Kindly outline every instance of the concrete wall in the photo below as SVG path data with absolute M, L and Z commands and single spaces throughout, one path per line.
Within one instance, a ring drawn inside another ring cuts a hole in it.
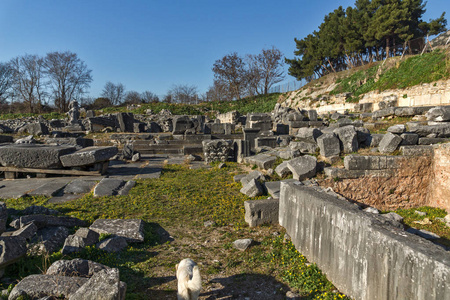
M 312 262 L 316 263 L 339 290 L 354 299 L 450 299 L 450 254 L 439 247 L 417 236 L 405 232 L 391 225 L 383 224 L 383 217 L 363 212 L 355 205 L 309 187 L 299 186 L 292 183 L 282 183 L 280 199 L 279 221 L 291 237 L 296 248 Z

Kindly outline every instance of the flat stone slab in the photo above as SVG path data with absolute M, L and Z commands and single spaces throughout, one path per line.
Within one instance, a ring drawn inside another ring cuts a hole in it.
M 112 157 L 118 153 L 117 147 L 88 147 L 83 149 L 82 149 L 70 154 L 61 156 L 60 158 L 61 162 L 64 167 L 71 167 L 89 165 L 109 160 Z
M 18 299 L 21 295 L 31 299 L 37 299 L 49 296 L 59 297 L 63 296 L 65 300 L 68 299 L 82 286 L 89 280 L 87 278 L 52 275 L 30 275 L 21 280 L 12 290 L 8 299 Z
M 125 181 L 121 180 L 122 179 L 107 178 L 103 178 L 97 185 L 94 189 L 94 197 L 108 196 L 117 195 L 117 194 L 121 188 L 125 185 Z
M 88 180 L 76 179 L 65 186 L 64 190 L 64 194 L 83 194 L 91 192 L 94 187 L 97 183 L 96 181 L 92 180 Z
M 274 165 L 276 160 L 276 156 L 272 156 L 264 154 L 258 154 L 258 155 L 247 157 L 244 158 L 244 162 L 248 163 L 249 164 L 253 164 L 257 166 L 262 169 L 266 169 L 266 170 L 270 168 Z
M 24 144 L 13 144 L 11 145 L 7 145 L 0 147 L 0 165 L 7 167 L 30 168 L 44 169 L 49 168 L 61 168 L 62 166 L 60 159 L 61 156 L 72 153 L 76 150 L 75 147 L 69 146 L 52 146 L 46 145 Z
M 275 199 L 279 199 L 280 193 L 281 182 L 299 182 L 298 180 L 294 179 L 285 179 L 287 180 L 277 181 L 265 182 L 265 186 L 269 194 Z
M 306 155 L 301 157 L 300 157 L 290 160 L 287 165 L 288 167 L 291 171 L 293 175 L 294 179 L 301 181 L 305 180 L 305 179 L 313 177 L 316 175 L 317 159 L 313 156 Z
M 139 219 L 97 219 L 89 228 L 101 234 L 103 233 L 108 234 L 112 234 L 126 238 L 128 242 L 144 242 L 144 222 Z
M 55 195 L 62 189 L 66 186 L 66 182 L 56 182 L 52 181 L 54 182 L 49 182 L 45 183 L 36 189 L 32 190 L 33 191 L 26 193 L 30 196 L 42 196 L 51 197 Z

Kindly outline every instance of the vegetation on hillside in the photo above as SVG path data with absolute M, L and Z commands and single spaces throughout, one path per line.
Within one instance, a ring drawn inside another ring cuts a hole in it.
M 381 60 L 404 53 L 411 54 L 420 53 L 425 44 L 424 37 L 440 33 L 445 30 L 446 23 L 445 12 L 438 18 L 427 22 L 422 20 L 426 3 L 421 0 L 356 0 L 354 6 L 345 9 L 341 6 L 325 16 L 323 23 L 319 26 L 318 30 L 300 40 L 295 39 L 297 50 L 293 53 L 298 57 L 285 60 L 290 65 L 289 74 L 300 80 L 304 78 L 308 79 L 314 76 L 318 77 L 368 63 Z
M 389 89 L 402 89 L 424 83 L 430 83 L 442 79 L 446 79 L 450 78 L 450 51 L 437 50 L 430 53 L 409 57 L 402 61 L 397 60 L 396 65 L 390 68 L 386 68 L 383 72 L 379 73 L 379 69 L 385 67 L 380 63 L 358 71 L 353 73 L 347 77 L 341 78 L 336 81 L 337 85 L 335 89 L 329 93 L 333 95 L 346 92 L 352 93 L 352 97 L 349 101 L 357 101 L 359 96 L 370 91 L 376 90 L 381 91 Z M 379 78 L 376 77 L 378 72 Z M 392 60 L 396 60 L 394 57 Z

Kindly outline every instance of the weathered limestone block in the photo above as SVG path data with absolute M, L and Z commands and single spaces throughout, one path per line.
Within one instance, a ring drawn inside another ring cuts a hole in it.
M 400 152 L 405 156 L 428 156 L 433 155 L 433 147 L 428 145 L 415 145 L 413 146 L 401 146 L 400 148 Z
M 22 296 L 26 299 L 37 299 L 50 296 L 67 299 L 73 295 L 77 291 L 86 283 L 88 282 L 88 279 L 80 277 L 73 277 L 53 275 L 30 275 L 21 280 L 12 290 L 8 300 L 15 300 Z
M 399 124 L 391 126 L 386 130 L 389 132 L 396 134 L 401 134 L 405 132 L 406 130 L 406 126 L 403 124 Z
M 264 194 L 264 189 L 260 182 L 259 181 L 255 179 L 251 179 L 248 183 L 241 188 L 240 192 L 248 196 L 249 197 L 256 197 Z
M 103 178 L 96 186 L 94 189 L 94 194 L 93 192 L 94 197 L 98 197 L 107 196 L 117 195 L 120 190 L 126 183 L 126 182 L 121 179 L 109 178 Z
M 413 133 L 417 133 L 420 137 L 426 137 L 430 135 L 434 135 L 433 137 L 443 138 L 447 138 L 450 137 L 450 123 L 442 123 L 444 124 L 432 125 L 419 125 L 412 127 L 409 131 Z
M 194 124 L 191 119 L 187 116 L 174 116 L 172 120 L 173 124 L 172 131 L 173 134 L 183 134 L 188 130 L 194 127 Z
M 263 154 L 257 154 L 259 155 L 251 156 L 244 158 L 244 162 L 250 164 L 255 165 L 260 168 L 263 169 L 267 170 L 271 168 L 272 168 L 275 163 L 276 159 L 276 156 L 274 156 Z
M 298 150 L 303 154 L 315 154 L 319 147 L 315 142 L 304 142 L 300 141 L 302 142 L 291 142 L 289 145 L 289 147 L 293 150 Z
M 350 170 L 375 170 L 390 169 L 394 169 L 398 167 L 400 162 L 405 158 L 398 156 L 371 156 L 353 155 L 349 155 L 344 158 L 344 165 L 345 169 Z
M 49 133 L 49 131 L 47 125 L 41 122 L 36 122 L 38 123 L 31 123 L 26 125 L 22 127 L 17 131 L 20 133 L 24 133 L 24 132 L 34 136 L 43 135 L 48 135 Z
M 113 236 L 115 237 L 108 238 L 102 241 L 97 244 L 97 248 L 98 248 L 105 251 L 110 253 L 119 252 L 126 248 L 127 248 L 128 244 L 125 238 L 117 236 Z
M 417 134 L 413 133 L 404 133 L 399 136 L 403 139 L 402 140 L 400 146 L 409 145 L 417 145 L 418 143 L 419 137 Z
M 69 300 L 101 299 L 104 300 L 124 300 L 126 292 L 126 284 L 120 281 L 118 269 L 113 268 L 111 269 L 101 270 L 93 275 L 83 286 L 70 296 Z
M 254 170 L 246 175 L 240 179 L 241 184 L 244 186 L 253 179 L 255 179 L 259 181 L 265 181 L 265 176 L 260 171 L 256 170 Z
M 340 152 L 340 143 L 338 138 L 332 133 L 326 133 L 322 135 L 316 140 L 320 149 L 320 155 L 324 157 L 326 157 L 339 156 Z
M 275 172 L 281 177 L 284 177 L 292 173 L 288 166 L 288 161 L 284 161 L 275 168 Z
M 78 166 L 91 165 L 100 162 L 106 161 L 118 153 L 117 147 L 102 147 L 94 146 L 92 147 L 87 147 L 70 154 L 64 155 L 60 157 L 61 162 L 64 167 L 73 167 Z
M 133 113 L 118 113 L 115 115 L 119 126 L 118 126 L 121 132 L 134 132 L 134 123 L 135 121 Z
M 38 230 L 35 236 L 35 238 L 31 241 L 36 244 L 31 249 L 33 253 L 37 254 L 48 253 L 52 253 L 60 250 L 63 245 L 65 240 L 69 234 L 68 228 L 60 226 L 61 227 L 48 227 Z
M 450 107 L 444 106 L 436 106 L 438 107 L 431 108 L 425 115 L 428 121 L 441 122 L 446 122 L 450 121 Z
M 76 150 L 75 147 L 69 146 L 52 146 L 44 145 L 22 144 L 15 144 L 11 145 L 7 145 L 0 147 L 0 165 L 8 167 L 31 168 L 39 168 L 43 169 L 52 168 L 58 168 L 62 167 L 60 160 L 61 156 L 72 153 Z
M 74 235 L 69 235 L 66 239 L 62 251 L 63 254 L 67 254 L 80 251 L 85 247 L 93 245 L 98 242 L 99 238 L 99 234 L 96 232 L 87 228 L 79 228 Z
M 94 142 L 93 139 L 74 137 L 63 137 L 59 138 L 46 138 L 45 141 L 46 144 L 52 144 L 65 145 L 76 146 L 84 148 L 94 146 Z
M 36 214 L 34 215 L 27 215 L 20 217 L 20 227 L 22 227 L 31 222 L 32 222 L 39 228 L 43 228 L 49 226 L 60 226 L 69 227 L 82 226 L 86 225 L 86 222 L 77 218 L 65 216 L 59 216 L 61 217 L 50 215 L 44 215 Z
M 313 156 L 306 155 L 306 156 L 299 157 L 294 159 L 290 160 L 287 165 L 288 167 L 291 171 L 293 175 L 293 178 L 297 180 L 302 181 L 308 178 L 314 177 L 316 175 L 317 159 Z
M 108 234 L 112 234 L 123 237 L 129 242 L 144 242 L 144 222 L 139 219 L 97 219 L 89 228 L 101 234 L 104 233 Z
M 358 149 L 358 144 L 357 133 L 353 126 L 343 126 L 345 127 L 338 128 L 334 130 L 335 135 L 336 134 L 340 141 L 341 149 L 344 153 L 349 153 L 356 152 Z
M 302 140 L 307 140 L 313 142 L 315 142 L 319 136 L 320 137 L 322 134 L 322 133 L 319 129 L 315 128 L 299 128 L 299 129 L 297 132 L 296 137 Z
M 402 141 L 402 138 L 399 136 L 389 132 L 385 134 L 378 147 L 378 150 L 382 153 L 387 153 L 385 154 L 391 153 L 395 151 Z
M 29 240 L 30 239 L 35 235 L 38 229 L 36 225 L 34 223 L 30 223 L 15 231 L 4 232 L 2 235 L 2 236 L 6 236 L 21 237 L 21 238 Z
M 244 202 L 245 212 L 245 221 L 250 225 L 248 226 L 253 227 L 265 224 L 278 224 L 278 215 L 279 199 L 267 199 L 265 200 L 249 200 Z

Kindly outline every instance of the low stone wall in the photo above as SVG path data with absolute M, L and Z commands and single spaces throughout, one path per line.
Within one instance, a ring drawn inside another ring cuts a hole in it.
M 446 144 L 436 145 L 434 147 L 434 155 L 432 165 L 432 172 L 431 181 L 428 192 L 428 205 L 445 209 L 450 214 L 450 143 Z
M 286 230 L 298 250 L 321 269 L 339 290 L 354 299 L 450 299 L 450 286 L 448 282 L 450 275 L 450 262 L 448 252 L 426 240 L 388 224 L 383 217 L 361 211 L 356 205 L 319 191 L 311 187 L 300 186 L 293 183 L 282 183 L 281 188 L 279 214 L 279 222 Z

